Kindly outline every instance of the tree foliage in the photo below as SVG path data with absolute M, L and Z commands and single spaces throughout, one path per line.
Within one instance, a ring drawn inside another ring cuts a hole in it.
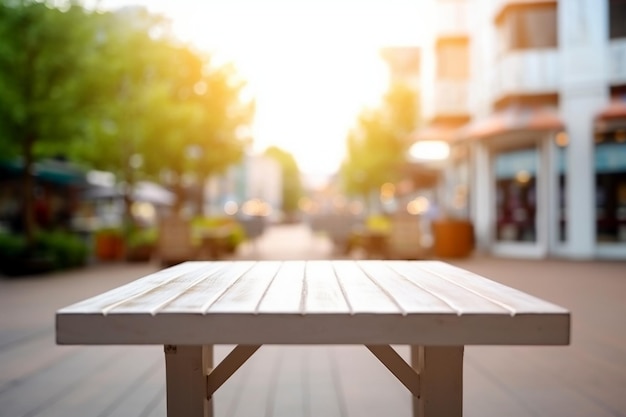
M 400 170 L 406 161 L 406 154 L 410 145 L 408 138 L 410 133 L 415 129 L 418 115 L 416 93 L 408 86 L 394 83 L 383 98 L 382 104 L 378 108 L 364 110 L 360 115 L 355 126 L 349 133 L 346 139 L 347 156 L 341 167 L 341 177 L 346 191 L 351 194 L 367 196 L 386 182 L 393 182 L 397 180 L 400 174 Z
M 200 180 L 219 172 L 240 159 L 249 140 L 242 132 L 252 119 L 254 106 L 241 100 L 243 84 L 232 66 L 215 64 L 205 55 L 175 40 L 169 30 L 169 21 L 136 7 L 113 12 L 91 12 L 74 2 L 65 3 L 62 11 L 46 1 L 22 0 L 0 0 L 0 158 L 20 157 L 24 163 L 23 201 L 26 225 L 30 235 L 34 230 L 32 192 L 33 188 L 32 167 L 37 158 L 61 153 L 89 166 L 113 172 L 125 183 L 131 185 L 139 178 L 160 179 L 166 171 L 178 186 L 192 173 Z
M 0 149 L 4 157 L 21 156 L 24 168 L 22 193 L 24 220 L 28 241 L 32 243 L 34 235 L 33 165 L 36 157 L 59 152 L 73 139 L 80 135 L 83 127 L 82 121 L 89 97 L 82 88 L 82 74 L 88 67 L 89 50 L 95 37 L 94 28 L 90 23 L 89 14 L 81 7 L 69 3 L 64 11 L 53 8 L 41 1 L 0 1 Z
M 292 154 L 275 146 L 271 146 L 265 151 L 265 155 L 274 159 L 280 164 L 282 173 L 282 200 L 283 204 L 282 209 L 286 214 L 290 214 L 295 213 L 298 209 L 298 203 L 303 194 L 303 191 L 299 168 L 295 159 Z
M 170 184 L 177 192 L 179 201 L 184 198 L 183 187 L 184 178 L 193 176 L 200 185 L 207 178 L 222 171 L 242 157 L 248 138 L 240 133 L 250 124 L 253 114 L 253 104 L 243 102 L 241 97 L 244 85 L 231 65 L 213 65 L 209 57 L 187 45 L 177 43 L 168 35 L 167 22 L 140 9 L 135 9 L 128 15 L 109 14 L 101 26 L 104 35 L 99 54 L 105 64 L 103 77 L 107 82 L 97 87 L 103 100 L 99 117 L 92 119 L 90 135 L 83 142 L 79 154 L 100 168 L 115 172 L 128 184 L 132 184 L 138 176 L 160 180 L 166 175 Z M 204 199 L 203 187 L 199 187 L 198 206 L 202 207 Z

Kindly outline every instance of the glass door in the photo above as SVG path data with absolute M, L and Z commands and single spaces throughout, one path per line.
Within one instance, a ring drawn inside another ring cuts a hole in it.
M 496 204 L 495 233 L 495 242 L 537 242 L 537 224 L 536 220 L 537 208 L 537 189 L 538 155 L 536 148 L 527 148 L 508 151 L 497 152 L 494 159 L 496 190 L 495 200 Z

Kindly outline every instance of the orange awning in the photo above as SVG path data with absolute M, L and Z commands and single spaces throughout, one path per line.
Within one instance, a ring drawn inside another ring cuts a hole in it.
M 600 111 L 596 116 L 596 120 L 606 120 L 624 118 L 626 119 L 626 101 L 618 100 L 612 100 L 610 104 Z
M 613 130 L 626 128 L 626 101 L 617 100 L 613 100 L 596 115 L 594 119 L 596 132 L 608 132 Z
M 463 136 L 467 138 L 476 139 L 490 137 L 513 132 L 520 132 L 529 131 L 534 132 L 563 130 L 565 127 L 561 119 L 555 109 L 546 107 L 542 108 L 516 107 L 497 112 L 485 118 L 472 123 L 463 131 Z
M 459 133 L 459 127 L 448 126 L 444 125 L 434 124 L 435 125 L 430 125 L 413 133 L 411 136 L 412 141 L 416 142 L 419 141 L 437 141 L 454 142 L 460 138 Z

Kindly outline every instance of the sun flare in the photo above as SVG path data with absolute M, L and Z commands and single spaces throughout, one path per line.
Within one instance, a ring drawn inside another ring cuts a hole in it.
M 324 176 L 336 172 L 344 155 L 345 139 L 349 130 L 355 123 L 359 112 L 366 107 L 377 105 L 388 86 L 388 70 L 379 53 L 381 46 L 413 44 L 418 32 L 414 30 L 415 2 L 407 0 L 370 0 L 364 1 L 342 0 L 331 1 L 279 0 L 254 1 L 244 0 L 179 1 L 175 2 L 152 0 L 145 5 L 170 17 L 174 31 L 183 39 L 191 42 L 222 60 L 232 62 L 248 85 L 247 92 L 257 101 L 253 133 L 255 150 L 262 151 L 269 146 L 276 145 L 293 154 L 302 171 L 310 175 Z M 128 0 L 109 0 L 120 3 Z

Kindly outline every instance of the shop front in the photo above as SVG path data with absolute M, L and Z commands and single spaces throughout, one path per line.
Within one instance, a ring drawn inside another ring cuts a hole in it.
M 563 252 L 566 240 L 565 195 L 567 138 L 563 124 L 554 110 L 547 108 L 511 108 L 494 115 L 466 129 L 466 138 L 472 149 L 471 212 L 479 247 L 495 255 L 516 257 L 539 258 Z
M 594 149 L 595 175 L 596 251 L 599 257 L 606 257 L 626 259 L 626 101 L 615 100 L 597 114 L 594 121 L 594 133 L 595 145 Z

